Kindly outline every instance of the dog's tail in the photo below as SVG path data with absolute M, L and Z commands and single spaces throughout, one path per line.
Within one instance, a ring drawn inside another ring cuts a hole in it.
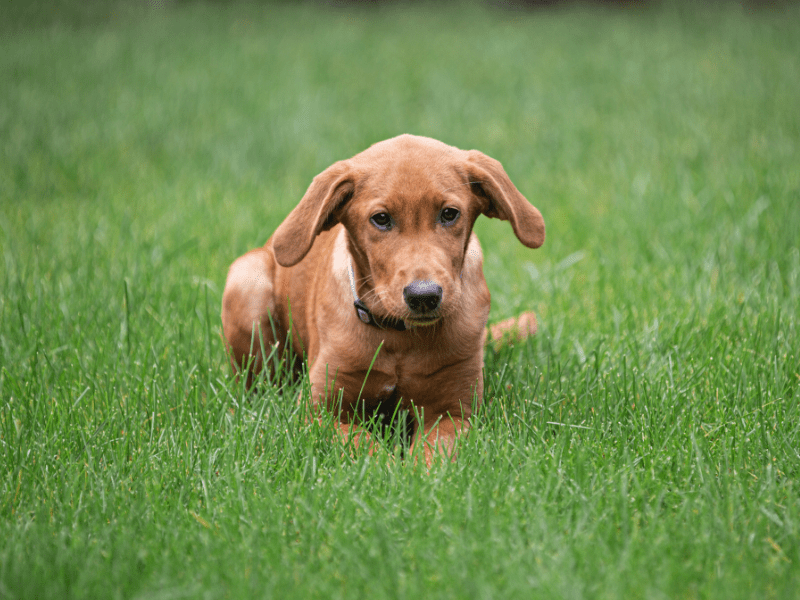
M 530 310 L 519 315 L 488 326 L 488 330 L 487 343 L 492 344 L 496 350 L 506 344 L 520 342 L 527 338 L 535 335 L 538 329 L 538 325 L 535 313 Z

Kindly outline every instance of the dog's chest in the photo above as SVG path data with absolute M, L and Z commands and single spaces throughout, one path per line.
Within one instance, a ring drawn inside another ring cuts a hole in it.
M 441 352 L 434 352 L 430 349 L 416 350 L 412 352 L 383 347 L 378 353 L 374 363 L 365 380 L 361 379 L 364 386 L 361 398 L 381 402 L 403 400 L 421 400 L 432 392 L 436 381 L 440 378 L 453 358 Z

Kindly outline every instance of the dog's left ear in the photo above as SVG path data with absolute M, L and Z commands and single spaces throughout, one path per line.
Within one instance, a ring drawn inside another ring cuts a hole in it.
M 510 221 L 515 234 L 522 244 L 530 248 L 539 248 L 545 241 L 545 223 L 540 211 L 536 208 L 522 195 L 511 181 L 500 162 L 476 150 L 466 152 L 466 166 L 472 190 L 475 195 L 488 201 L 488 205 L 483 209 L 483 214 L 490 217 Z

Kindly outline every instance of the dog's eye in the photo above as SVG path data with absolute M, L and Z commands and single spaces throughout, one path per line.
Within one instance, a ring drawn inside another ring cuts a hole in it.
M 449 225 L 456 221 L 460 213 L 456 208 L 449 207 L 442 210 L 440 214 L 440 222 L 444 225 Z
M 381 212 L 371 216 L 370 221 L 379 229 L 384 230 L 388 230 L 391 228 L 392 222 L 391 216 L 385 212 Z

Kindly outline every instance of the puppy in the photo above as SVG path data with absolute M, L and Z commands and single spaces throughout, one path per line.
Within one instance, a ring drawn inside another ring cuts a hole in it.
M 477 151 L 464 151 L 429 138 L 403 135 L 376 144 L 348 160 L 339 161 L 315 177 L 303 198 L 264 245 L 238 258 L 230 267 L 223 296 L 222 317 L 224 336 L 234 369 L 245 372 L 249 382 L 264 366 L 263 349 L 292 347 L 296 370 L 303 355 L 308 361 L 313 405 L 326 404 L 339 415 L 341 433 L 368 439 L 358 423 L 362 415 L 399 407 L 419 416 L 411 447 L 422 444 L 428 466 L 439 452 L 452 456 L 457 437 L 468 429 L 469 419 L 483 394 L 483 356 L 491 298 L 482 270 L 482 250 L 472 227 L 480 214 L 509 221 L 516 237 L 528 248 L 539 248 L 546 238 L 542 214 L 518 191 L 499 162 Z M 509 320 L 492 328 L 496 339 L 510 332 L 520 338 L 536 332 L 536 320 L 530 312 L 517 321 Z

